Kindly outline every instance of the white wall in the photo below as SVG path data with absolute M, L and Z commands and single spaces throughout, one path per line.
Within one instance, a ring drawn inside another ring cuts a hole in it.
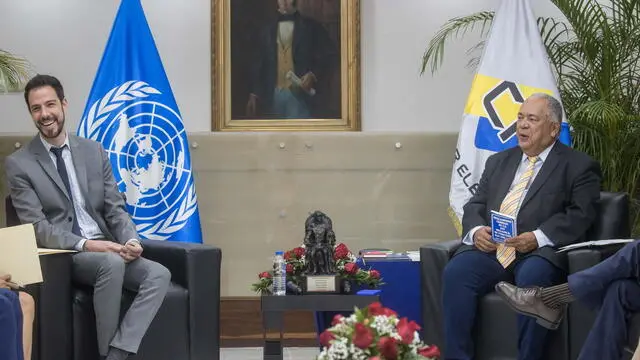
M 447 19 L 481 10 L 494 9 L 500 0 L 362 0 L 362 110 L 364 131 L 457 132 L 473 72 L 465 67 L 468 59 L 464 51 L 475 43 L 473 38 L 455 42 L 448 47 L 445 64 L 435 76 L 419 74 L 420 60 L 430 38 Z M 32 62 L 37 72 L 54 74 L 63 82 L 70 105 L 67 122 L 74 130 L 81 115 L 119 4 L 119 0 L 34 0 L 24 1 L 0 0 L 0 48 L 25 56 Z M 210 113 L 210 0 L 142 0 L 143 5 L 188 132 L 208 132 L 211 128 Z M 22 94 L 0 95 L 0 129 L 2 133 L 31 133 L 34 129 L 26 110 Z M 557 11 L 547 0 L 533 0 L 537 15 L 557 15 Z

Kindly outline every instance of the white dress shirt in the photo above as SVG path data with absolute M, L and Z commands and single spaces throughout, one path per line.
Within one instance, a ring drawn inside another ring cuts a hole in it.
M 85 209 L 85 199 L 80 189 L 74 165 L 69 143 L 69 138 L 67 134 L 64 143 L 61 147 L 67 146 L 62 150 L 62 157 L 68 174 L 74 209 L 79 228 L 83 237 L 75 246 L 75 250 L 82 251 L 85 243 L 87 239 L 104 239 L 104 235 L 96 222 Z M 49 155 L 55 168 L 57 169 L 57 159 L 55 154 L 49 150 L 54 146 L 48 142 L 40 135 L 41 140 Z M 139 241 L 136 239 L 131 239 L 126 242 L 133 241 Z
M 278 24 L 278 44 L 285 48 L 289 47 L 292 43 L 293 34 L 294 28 L 294 21 L 280 21 Z
M 518 211 L 530 187 L 549 154 L 556 142 L 543 151 L 539 156 L 539 160 L 535 163 L 533 175 L 523 193 L 518 206 Z M 510 191 L 520 178 L 527 168 L 528 162 L 528 156 L 523 153 L 522 158 L 509 190 Z M 536 238 L 539 248 L 546 246 L 554 246 L 554 244 L 539 228 L 533 231 Z M 476 231 L 485 226 L 476 226 L 468 232 L 462 241 L 464 244 L 473 245 L 473 237 Z

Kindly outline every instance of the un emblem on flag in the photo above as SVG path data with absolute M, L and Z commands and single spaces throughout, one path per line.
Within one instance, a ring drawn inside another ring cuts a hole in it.
M 101 142 L 108 153 L 119 190 L 126 194 L 126 203 L 140 236 L 147 239 L 166 240 L 174 233 L 182 229 L 197 208 L 196 194 L 188 157 L 188 144 L 180 115 L 173 109 L 163 103 L 160 91 L 141 81 L 129 81 L 111 90 L 102 98 L 94 103 L 83 122 L 86 124 L 80 130 L 79 135 Z

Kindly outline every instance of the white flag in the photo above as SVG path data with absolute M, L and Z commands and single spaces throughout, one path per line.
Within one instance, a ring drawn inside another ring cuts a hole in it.
M 517 115 L 521 104 L 532 94 L 540 92 L 549 94 L 561 101 L 545 48 L 533 13 L 528 0 L 503 0 L 494 17 L 493 22 L 477 72 L 473 81 L 464 112 L 456 149 L 451 181 L 449 213 L 460 236 L 462 231 L 461 223 L 463 214 L 463 207 L 475 192 L 487 159 L 490 155 L 518 145 L 515 134 Z M 569 127 L 564 119 L 560 139 L 565 145 L 570 145 Z

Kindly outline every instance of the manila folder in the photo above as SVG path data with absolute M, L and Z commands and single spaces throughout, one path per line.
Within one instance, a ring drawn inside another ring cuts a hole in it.
M 0 274 L 11 274 L 11 281 L 21 286 L 43 282 L 42 274 L 35 235 L 35 232 L 32 224 L 25 224 L 23 225 L 0 228 Z

